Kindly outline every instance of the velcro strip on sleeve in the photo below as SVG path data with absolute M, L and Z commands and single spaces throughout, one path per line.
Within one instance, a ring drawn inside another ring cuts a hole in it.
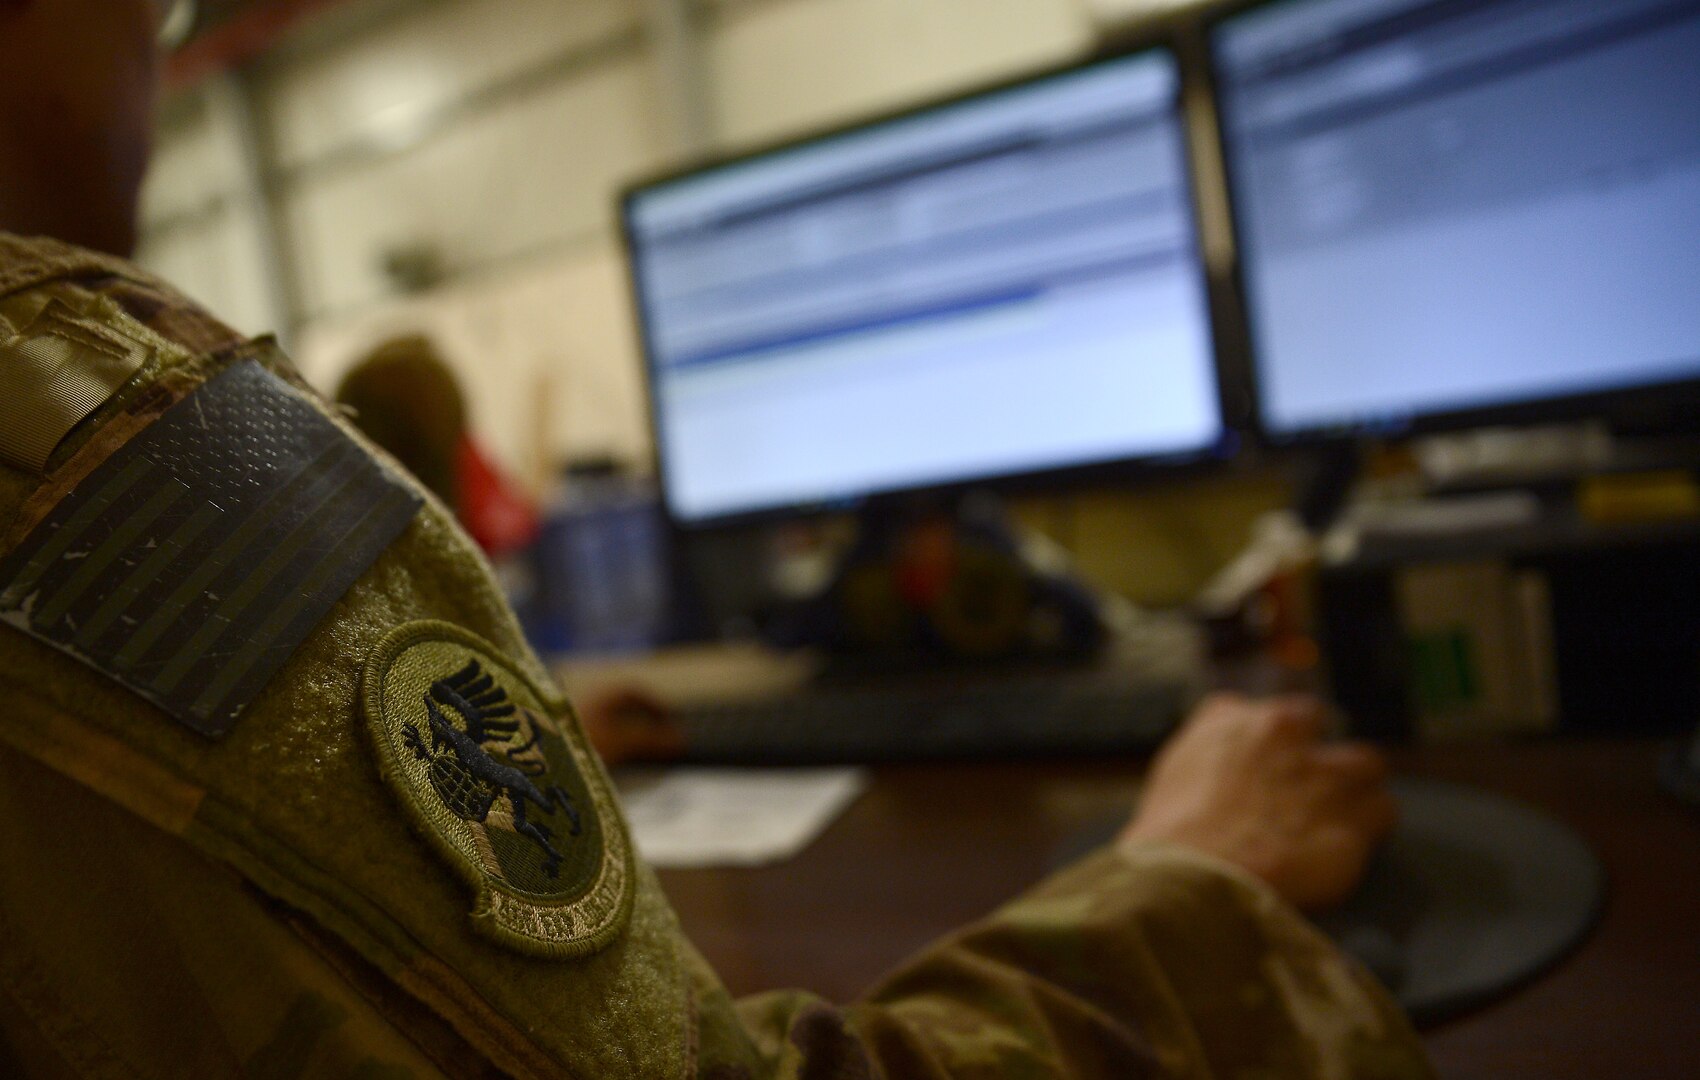
M 222 735 L 348 588 L 407 526 L 421 500 L 295 390 L 250 359 L 223 371 L 182 399 L 85 477 L 0 564 L 0 618 L 106 674 L 204 735 Z
M 66 304 L 53 299 L 20 331 L 0 319 L 0 460 L 33 471 L 41 471 L 60 442 L 79 423 L 111 397 L 142 368 L 153 351 L 145 341 L 124 335 L 103 322 L 80 317 Z

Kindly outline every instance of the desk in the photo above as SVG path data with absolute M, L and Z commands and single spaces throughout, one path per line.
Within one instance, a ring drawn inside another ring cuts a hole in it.
M 1126 809 L 1132 764 L 940 765 L 878 767 L 871 790 L 810 849 L 786 865 L 755 870 L 664 871 L 660 877 L 688 932 L 736 994 L 787 986 L 804 986 L 837 1001 L 849 1001 L 885 970 L 939 935 L 988 911 L 1043 876 L 1072 835 Z M 1654 779 L 1659 748 L 1655 743 L 1588 740 L 1505 746 L 1431 747 L 1396 751 L 1396 764 L 1405 772 L 1479 785 L 1535 804 L 1573 827 L 1595 846 L 1612 879 L 1604 921 L 1584 946 L 1548 975 L 1510 999 L 1426 1033 L 1428 1047 L 1443 1077 L 1700 1077 L 1700 834 L 1700 814 L 1661 792 Z

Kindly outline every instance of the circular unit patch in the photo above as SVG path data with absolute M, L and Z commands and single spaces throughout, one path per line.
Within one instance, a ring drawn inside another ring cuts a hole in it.
M 585 956 L 607 945 L 625 926 L 631 907 L 633 875 L 631 849 L 602 774 L 563 709 L 552 709 L 536 686 L 479 637 L 445 622 L 414 622 L 388 633 L 364 666 L 361 703 L 384 776 L 423 833 L 476 892 L 474 927 L 504 944 L 534 955 L 559 958 Z

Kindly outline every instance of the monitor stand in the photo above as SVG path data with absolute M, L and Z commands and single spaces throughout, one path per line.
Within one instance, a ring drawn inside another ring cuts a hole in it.
M 1594 924 L 1605 895 L 1605 871 L 1584 841 L 1568 828 L 1528 806 L 1485 791 L 1428 779 L 1400 778 L 1391 784 L 1401 805 L 1401 821 L 1372 860 L 1358 889 L 1339 907 L 1314 918 L 1318 926 L 1377 976 L 1419 1025 L 1431 1025 L 1500 998 L 1550 968 L 1582 942 Z M 1111 838 L 1124 822 L 1104 823 L 1071 839 L 1062 853 L 1072 858 Z

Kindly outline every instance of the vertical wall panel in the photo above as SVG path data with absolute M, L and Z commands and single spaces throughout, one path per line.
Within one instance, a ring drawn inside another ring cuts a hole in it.
M 253 336 L 278 330 L 260 261 L 262 257 L 253 222 L 239 212 L 227 209 L 153 235 L 144 232 L 136 261 L 169 282 L 237 330 Z
M 428 244 L 440 252 L 451 269 L 482 266 L 611 229 L 614 190 L 621 181 L 655 166 L 664 154 L 650 70 L 639 58 L 595 68 L 453 128 L 407 153 L 301 180 L 289 190 L 284 207 L 301 274 L 300 289 L 309 318 L 344 312 L 381 300 L 393 291 L 381 270 L 385 253 L 402 245 Z
M 1086 50 L 1092 39 L 1091 21 L 1077 0 L 787 0 L 732 8 L 715 21 L 709 42 L 711 75 L 717 89 L 717 113 L 724 138 L 736 144 L 764 140 L 898 106 L 1049 63 Z
M 206 88 L 189 92 L 166 107 L 167 120 L 156 133 L 154 157 L 142 192 L 140 240 L 136 260 L 173 284 L 239 330 L 252 334 L 274 331 L 279 319 L 269 289 L 259 223 L 252 213 L 252 202 L 242 199 L 244 178 L 238 134 L 228 126 L 229 115 L 209 105 Z
M 272 136 L 281 164 L 290 167 L 326 154 L 362 136 L 405 135 L 411 123 L 495 82 L 573 48 L 636 24 L 631 0 L 433 0 L 349 40 L 267 64 L 265 80 L 273 124 Z
M 199 90 L 183 95 L 166 110 L 168 118 L 155 133 L 153 156 L 142 192 L 141 218 L 145 225 L 200 211 L 215 199 L 228 194 L 238 177 L 237 163 L 231 158 L 228 133 L 220 131 Z

